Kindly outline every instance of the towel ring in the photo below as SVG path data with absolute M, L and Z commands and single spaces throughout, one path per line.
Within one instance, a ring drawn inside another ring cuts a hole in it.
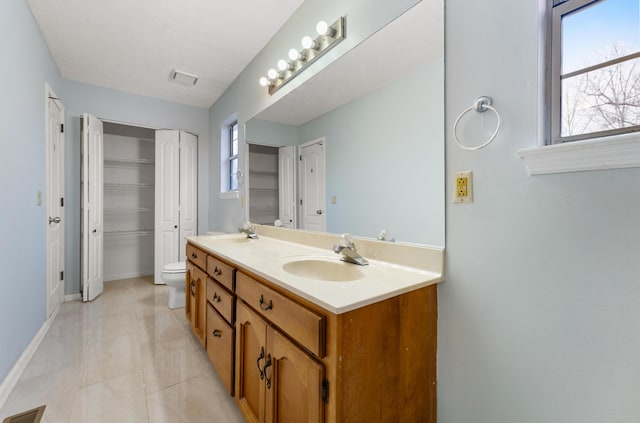
M 464 110 L 456 119 L 453 126 L 453 137 L 457 145 L 461 148 L 467 150 L 478 150 L 486 146 L 494 140 L 501 126 L 501 118 L 497 110 L 492 105 L 492 101 L 491 97 L 483 96 L 478 98 L 472 106 Z M 488 110 L 490 110 L 494 112 L 497 118 L 497 127 L 488 140 L 477 146 L 469 147 L 461 144 L 456 134 L 456 130 L 460 120 L 466 113 L 473 110 L 482 113 Z

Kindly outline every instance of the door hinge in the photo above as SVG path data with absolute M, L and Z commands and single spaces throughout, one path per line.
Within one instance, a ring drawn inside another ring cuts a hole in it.
M 302 161 L 302 155 L 299 155 L 299 161 Z
M 325 378 L 322 382 L 322 389 L 321 387 L 322 393 L 322 398 L 323 402 L 328 403 L 329 401 L 329 383 L 328 379 Z
M 303 201 L 301 198 L 300 200 L 300 205 L 304 204 L 303 203 Z
M 62 196 L 60 199 L 60 206 L 63 207 L 64 207 L 64 199 Z
M 63 281 L 64 279 L 64 271 L 60 271 L 60 280 Z
M 63 133 L 64 133 L 64 124 L 60 124 L 60 132 Z

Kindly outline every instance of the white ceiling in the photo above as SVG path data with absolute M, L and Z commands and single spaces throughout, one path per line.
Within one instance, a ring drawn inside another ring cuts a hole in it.
M 300 86 L 275 103 L 256 117 L 260 119 L 298 126 L 318 117 L 325 113 L 360 97 L 397 79 L 422 65 L 442 60 L 444 56 L 444 0 L 424 0 L 364 41 Z
M 30 7 L 63 78 L 123 91 L 205 108 L 210 107 L 301 4 L 303 0 L 107 0 L 27 0 Z M 169 81 L 170 72 L 174 69 L 198 75 L 199 79 L 195 86 L 183 86 Z

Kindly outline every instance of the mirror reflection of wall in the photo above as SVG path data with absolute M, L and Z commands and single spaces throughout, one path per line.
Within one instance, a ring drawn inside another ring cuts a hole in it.
M 397 241 L 444 246 L 444 62 L 442 3 L 422 1 L 256 116 L 245 123 L 245 139 L 246 143 L 275 146 L 295 146 L 297 159 L 294 164 L 300 168 L 300 146 L 318 139 L 323 139 L 325 162 L 325 195 L 316 205 L 326 223 L 325 231 L 333 233 L 348 232 L 358 236 L 374 238 L 384 229 Z M 297 185 L 294 206 L 294 227 L 302 229 L 304 209 L 300 206 L 301 194 L 300 172 L 295 170 Z M 254 194 L 247 190 L 248 204 L 252 204 Z M 253 220 L 251 211 L 247 209 L 248 216 Z
M 326 141 L 326 207 L 327 231 L 337 233 L 348 232 L 367 237 L 375 237 L 383 228 L 400 241 L 437 245 L 444 245 L 443 119 L 443 61 L 438 61 L 408 73 L 397 80 L 362 97 L 299 126 L 252 119 L 246 125 L 247 142 L 273 145 L 298 145 L 323 136 Z M 250 189 L 249 200 L 252 208 L 257 193 Z M 251 221 L 257 215 L 250 211 Z M 250 167 L 254 160 L 251 156 Z

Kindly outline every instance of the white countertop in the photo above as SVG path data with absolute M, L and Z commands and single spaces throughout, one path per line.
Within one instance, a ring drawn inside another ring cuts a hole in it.
M 341 262 L 339 255 L 330 250 L 287 241 L 262 235 L 257 240 L 249 240 L 243 234 L 188 236 L 188 241 L 232 263 L 245 268 L 278 286 L 286 289 L 335 314 L 339 314 L 420 288 L 440 282 L 442 278 L 442 272 L 437 269 L 431 271 L 372 259 L 366 256 L 370 264 L 363 266 Z M 283 270 L 283 264 L 303 258 L 317 258 L 341 263 L 345 266 L 356 266 L 362 273 L 362 277 L 352 281 L 328 281 L 297 276 Z M 387 248 L 395 248 L 392 244 Z

